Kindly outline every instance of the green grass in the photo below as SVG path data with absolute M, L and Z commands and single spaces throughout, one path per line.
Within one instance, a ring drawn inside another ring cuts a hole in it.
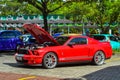
M 119 54 L 120 54 L 120 49 L 116 49 L 112 51 L 114 52 L 112 53 Z

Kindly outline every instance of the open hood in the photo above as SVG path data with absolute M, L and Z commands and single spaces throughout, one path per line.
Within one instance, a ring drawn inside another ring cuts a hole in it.
M 41 44 L 45 42 L 51 42 L 56 45 L 60 45 L 59 44 L 52 36 L 51 37 L 49 33 L 36 24 L 24 24 L 23 26 L 25 30 L 26 30 L 32 35 L 36 38 L 37 41 Z

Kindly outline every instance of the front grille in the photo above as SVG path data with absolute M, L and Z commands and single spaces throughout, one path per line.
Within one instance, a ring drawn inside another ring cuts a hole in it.
M 29 54 L 29 51 L 26 49 L 22 48 L 18 50 L 18 54 Z

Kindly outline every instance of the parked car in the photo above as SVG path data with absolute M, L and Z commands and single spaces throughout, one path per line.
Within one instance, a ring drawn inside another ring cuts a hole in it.
M 20 44 L 21 45 L 22 45 L 22 41 L 19 37 L 23 34 L 21 32 L 14 30 L 1 30 L 0 33 L 0 51 L 12 50 L 16 50 Z
M 54 39 L 55 38 L 56 38 L 63 34 L 62 32 L 60 33 L 56 33 L 52 35 Z
M 23 43 L 20 45 L 18 45 L 16 50 L 17 52 L 20 48 L 24 48 L 25 47 L 35 45 L 33 44 L 37 43 L 36 39 L 30 34 L 26 33 L 28 34 L 24 34 L 20 36 L 20 40 L 21 39 Z
M 120 49 L 120 43 L 116 37 L 116 36 L 109 34 L 94 34 L 89 36 L 91 36 L 91 37 L 95 39 L 103 42 L 103 41 L 107 41 L 110 42 L 111 45 L 113 50 L 118 49 Z
M 25 65 L 33 65 L 42 64 L 43 67 L 49 69 L 54 68 L 60 63 L 77 62 L 85 61 L 89 61 L 97 65 L 102 65 L 104 63 L 105 59 L 107 59 L 111 58 L 112 54 L 112 49 L 109 42 L 101 42 L 92 38 L 85 36 L 66 36 L 59 36 L 59 37 L 55 39 L 51 36 L 43 29 L 39 26 L 35 24 L 24 24 L 23 27 L 30 33 L 35 37 L 38 42 L 38 44 L 34 44 L 33 46 L 28 46 L 24 48 L 19 49 L 19 50 L 15 55 L 15 59 L 17 62 L 18 63 Z

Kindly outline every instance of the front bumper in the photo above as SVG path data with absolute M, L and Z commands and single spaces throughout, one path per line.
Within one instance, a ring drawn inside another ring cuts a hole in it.
M 41 64 L 42 62 L 42 57 L 34 55 L 30 55 L 20 54 L 15 54 L 15 59 L 18 63 L 28 65 L 32 65 Z

